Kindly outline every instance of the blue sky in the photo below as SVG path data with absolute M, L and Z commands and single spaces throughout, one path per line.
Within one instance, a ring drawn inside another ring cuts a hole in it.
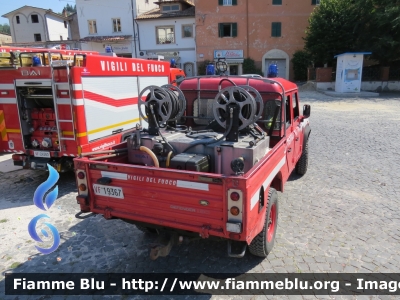
M 0 16 L 19 8 L 25 5 L 43 8 L 44 9 L 51 9 L 57 13 L 61 12 L 63 8 L 68 4 L 75 5 L 75 0 L 39 0 L 41 1 L 36 0 L 1 0 L 0 9 Z M 8 23 L 8 19 L 0 17 L 0 24 Z

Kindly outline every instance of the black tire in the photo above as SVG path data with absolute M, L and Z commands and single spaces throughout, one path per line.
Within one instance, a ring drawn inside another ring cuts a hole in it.
M 308 142 L 307 142 L 302 154 L 299 160 L 296 165 L 295 170 L 296 168 L 296 173 L 300 175 L 304 175 L 307 171 L 308 165 Z
M 278 198 L 276 190 L 270 187 L 268 197 L 268 206 L 266 211 L 266 215 L 264 225 L 262 230 L 252 241 L 249 246 L 250 253 L 256 256 L 263 257 L 267 257 L 270 252 L 271 252 L 274 245 L 275 238 L 278 221 L 278 213 L 279 209 L 278 204 Z
M 140 225 L 135 224 L 136 228 L 144 233 L 149 234 L 155 234 L 157 233 L 156 229 Z

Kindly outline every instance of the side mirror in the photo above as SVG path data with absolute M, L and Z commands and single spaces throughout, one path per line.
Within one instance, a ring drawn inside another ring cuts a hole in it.
M 311 110 L 311 106 L 309 105 L 304 105 L 303 108 L 303 118 L 308 118 L 310 116 Z

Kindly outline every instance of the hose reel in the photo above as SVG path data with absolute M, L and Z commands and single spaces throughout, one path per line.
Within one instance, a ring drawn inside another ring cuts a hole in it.
M 163 127 L 166 123 L 179 120 L 182 116 L 186 108 L 186 101 L 182 92 L 177 86 L 169 85 L 157 86 L 149 86 L 143 89 L 140 93 L 138 99 L 139 113 L 141 118 L 149 124 L 149 130 L 152 131 L 153 129 L 158 132 L 158 127 Z
M 242 87 L 236 86 L 232 86 L 223 89 L 218 93 L 214 100 L 213 105 L 213 114 L 215 119 L 219 125 L 226 129 L 227 127 L 227 119 L 230 112 L 229 107 L 233 105 L 238 105 L 238 120 L 239 118 L 238 130 L 242 130 L 254 122 L 256 116 L 262 113 L 256 111 L 257 109 L 257 104 L 255 98 L 247 91 Z

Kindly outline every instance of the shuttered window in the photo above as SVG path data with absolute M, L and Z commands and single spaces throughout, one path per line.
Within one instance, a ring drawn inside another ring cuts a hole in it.
M 237 23 L 220 23 L 218 24 L 219 32 L 219 37 L 237 37 Z
M 224 6 L 228 6 L 237 5 L 237 0 L 218 0 L 218 5 Z
M 272 22 L 272 29 L 271 36 L 274 37 L 280 37 L 281 35 L 281 22 Z

